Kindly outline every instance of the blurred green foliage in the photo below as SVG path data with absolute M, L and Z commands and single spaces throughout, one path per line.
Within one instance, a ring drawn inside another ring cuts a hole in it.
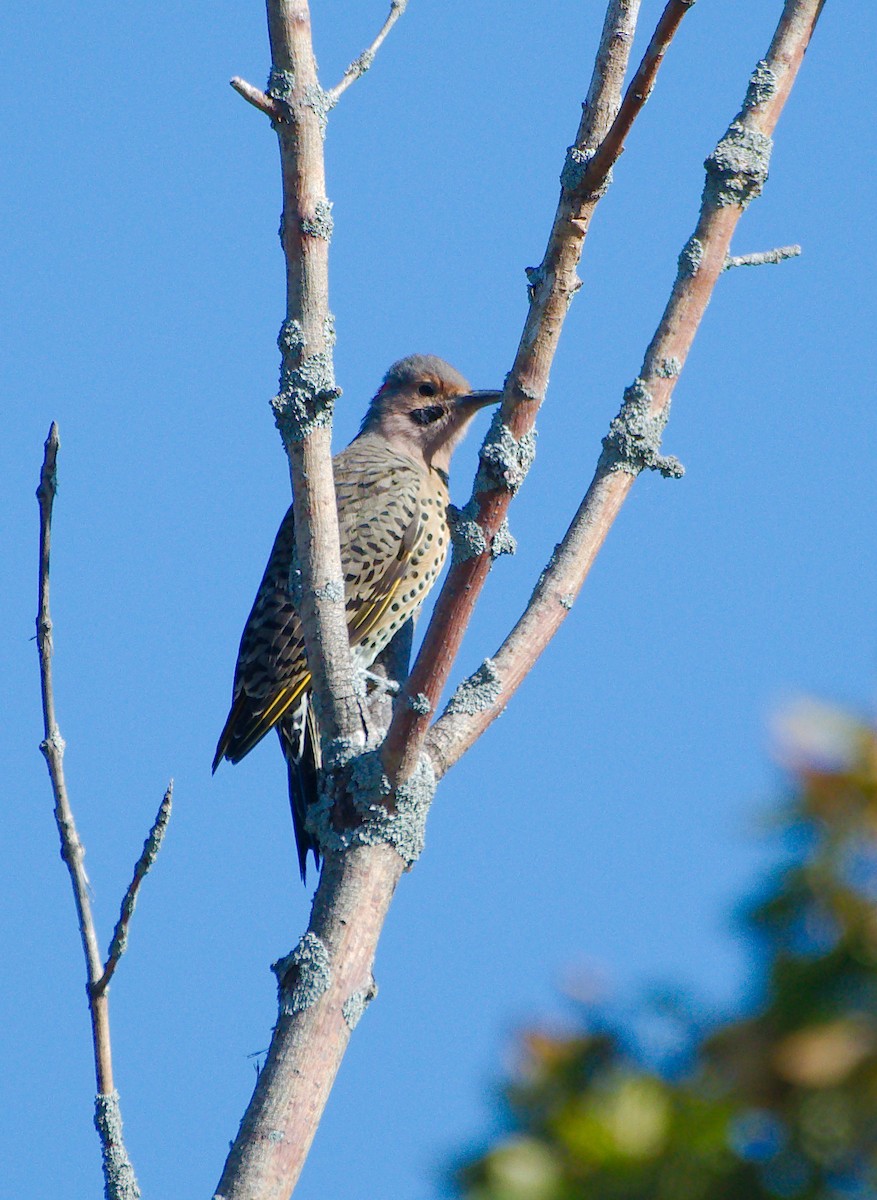
M 779 757 L 791 783 L 776 819 L 786 846 L 786 859 L 745 912 L 745 924 L 756 941 L 761 1002 L 744 1018 L 698 1030 L 695 1016 L 683 1006 L 672 1015 L 688 1032 L 688 1050 L 670 1066 L 646 1066 L 629 1048 L 625 1031 L 584 1017 L 579 1031 L 560 1035 L 532 1031 L 522 1039 L 520 1069 L 505 1091 L 513 1129 L 495 1146 L 457 1171 L 457 1192 L 469 1200 L 753 1200 L 778 1197 L 805 1200 L 873 1200 L 877 1195 L 877 732 L 844 714 L 810 703 L 789 712 L 778 727 Z

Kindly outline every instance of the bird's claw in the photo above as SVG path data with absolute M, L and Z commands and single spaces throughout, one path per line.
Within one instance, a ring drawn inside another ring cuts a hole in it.
M 376 674 L 362 667 L 359 673 L 364 683 L 371 683 L 377 690 L 393 696 L 397 695 L 400 689 L 400 684 L 398 682 Z

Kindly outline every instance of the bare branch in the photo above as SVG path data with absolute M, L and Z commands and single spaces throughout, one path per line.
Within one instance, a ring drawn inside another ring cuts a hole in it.
M 135 908 L 140 885 L 157 858 L 169 823 L 172 808 L 173 784 L 171 779 L 166 790 L 154 822 L 144 843 L 142 852 L 135 866 L 133 876 L 121 903 L 120 913 L 111 941 L 106 962 L 101 977 L 92 987 L 92 996 L 102 995 L 108 985 L 122 956 L 127 949 L 129 924 Z
M 50 608 L 50 560 L 53 505 L 57 486 L 57 456 L 60 444 L 57 425 L 53 421 L 46 441 L 37 495 L 40 513 L 39 596 L 36 630 L 40 666 L 44 738 L 39 746 L 47 762 L 54 799 L 54 813 L 61 843 L 61 855 L 69 871 L 86 965 L 97 1093 L 95 1122 L 100 1137 L 107 1197 L 111 1200 L 138 1200 L 140 1193 L 123 1140 L 117 1093 L 114 1088 L 107 994 L 94 995 L 91 989 L 102 973 L 102 965 L 88 892 L 88 881 L 84 866 L 85 851 L 78 834 L 68 796 L 63 764 L 65 746 L 56 718 L 52 671 L 53 629 Z
M 603 187 L 611 169 L 622 153 L 628 133 L 652 92 L 661 63 L 682 20 L 696 0 L 668 0 L 640 64 L 626 91 L 622 102 L 608 132 L 593 155 L 584 163 L 577 189 L 584 196 L 588 196 Z
M 386 846 L 355 847 L 342 854 L 327 853 L 309 927 L 293 954 L 273 966 L 278 979 L 280 1011 L 268 1056 L 216 1190 L 215 1200 L 287 1200 L 303 1165 L 352 1030 L 376 990 L 372 974 L 375 948 L 386 913 L 405 864 L 394 849 Z
M 316 709 L 326 738 L 354 736 L 361 728 L 349 650 L 330 442 L 332 411 L 338 394 L 333 369 L 334 322 L 328 307 L 328 251 L 332 228 L 331 205 L 326 197 L 323 139 L 330 103 L 317 78 L 307 0 L 266 0 L 272 60 L 268 97 L 284 107 L 284 120 L 275 124 L 280 149 L 283 195 L 281 237 L 286 263 L 286 315 L 278 340 L 282 358 L 279 394 L 272 401 L 276 421 L 288 453 L 294 500 L 296 550 L 302 577 L 301 617 Z
M 354 82 L 369 70 L 377 53 L 393 26 L 406 9 L 408 0 L 391 0 L 390 11 L 381 29 L 371 45 L 358 56 L 348 67 L 339 83 L 327 92 L 327 96 L 332 107 L 336 104 L 341 94 Z
M 611 126 L 617 113 L 639 15 L 640 0 L 608 0 L 606 11 L 588 89 L 576 138 L 576 144 L 594 146 Z
M 767 56 L 755 70 L 744 106 L 707 162 L 707 183 L 695 232 L 680 254 L 678 274 L 662 320 L 646 352 L 640 375 L 626 393 L 620 414 L 613 422 L 591 485 L 562 542 L 557 547 L 520 619 L 491 661 L 495 688 L 476 705 L 449 705 L 430 731 L 427 747 L 439 778 L 454 764 L 499 714 L 567 615 L 639 471 L 651 467 L 667 474 L 679 474 L 678 464 L 659 455 L 660 435 L 668 418 L 672 392 L 720 273 L 724 270 L 733 232 L 747 204 L 761 192 L 766 177 L 772 132 L 796 76 L 820 12 L 823 0 L 788 0 Z
M 249 103 L 269 117 L 274 123 L 284 119 L 285 114 L 281 104 L 261 90 L 240 77 L 236 76 L 229 81 L 231 87 Z
M 41 673 L 44 737 L 40 747 L 48 766 L 55 802 L 54 812 L 61 842 L 61 854 L 70 874 L 80 934 L 85 955 L 89 982 L 95 981 L 102 974 L 102 965 L 88 892 L 88 880 L 84 866 L 85 850 L 79 838 L 68 796 L 63 765 L 65 745 L 56 720 L 52 673 L 53 629 L 50 611 L 49 581 L 52 513 L 57 481 L 56 467 L 59 439 L 57 426 L 53 421 L 44 448 L 44 458 L 37 495 L 40 512 L 39 608 L 37 620 L 37 641 Z M 113 1082 L 108 1020 L 105 1008 L 100 1006 L 93 1013 L 93 1035 L 98 1092 L 112 1092 Z
M 775 248 L 771 250 L 736 256 L 727 255 L 722 270 L 726 271 L 738 267 L 776 264 L 801 255 L 802 247 L 798 244 Z
M 436 706 L 492 563 L 492 543 L 505 521 L 510 501 L 532 459 L 535 419 L 546 390 L 550 368 L 570 303 L 581 282 L 575 273 L 594 210 L 606 187 L 609 168 L 619 155 L 627 133 L 653 85 L 655 75 L 678 25 L 690 6 L 689 0 L 669 0 L 622 106 L 621 91 L 638 11 L 638 3 L 614 3 L 609 6 L 590 88 L 574 146 L 569 149 L 561 178 L 562 192 L 541 266 L 528 270 L 530 305 L 514 364 L 507 379 L 502 407 L 484 443 L 472 504 L 484 535 L 485 550 L 451 566 L 407 686 L 408 696 L 424 695 L 432 708 Z M 384 746 L 383 759 L 388 775 L 395 780 L 406 779 L 416 767 L 429 724 L 428 713 L 399 705 Z M 603 145 L 609 146 L 600 159 L 603 165 L 589 173 L 589 164 L 600 155 Z

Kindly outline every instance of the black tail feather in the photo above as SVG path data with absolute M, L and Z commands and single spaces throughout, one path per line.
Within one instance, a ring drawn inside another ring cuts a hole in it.
M 317 747 L 313 722 L 308 719 L 307 711 L 299 710 L 291 720 L 282 720 L 277 727 L 282 749 L 287 763 L 289 796 L 299 864 L 302 882 L 306 884 L 307 858 L 309 852 L 313 853 L 315 866 L 319 871 L 320 861 L 319 845 L 306 828 L 306 817 L 309 806 L 316 801 L 318 793 L 318 772 Z

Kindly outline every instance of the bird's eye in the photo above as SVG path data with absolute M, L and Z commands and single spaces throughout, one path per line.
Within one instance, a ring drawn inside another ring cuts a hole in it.
M 437 390 L 434 384 L 426 382 L 418 386 L 418 391 L 421 396 L 428 397 L 432 397 L 436 395 Z
M 444 411 L 443 407 L 438 405 L 413 410 L 410 415 L 412 420 L 419 425 L 427 425 L 434 422 L 439 419 L 444 415 Z

